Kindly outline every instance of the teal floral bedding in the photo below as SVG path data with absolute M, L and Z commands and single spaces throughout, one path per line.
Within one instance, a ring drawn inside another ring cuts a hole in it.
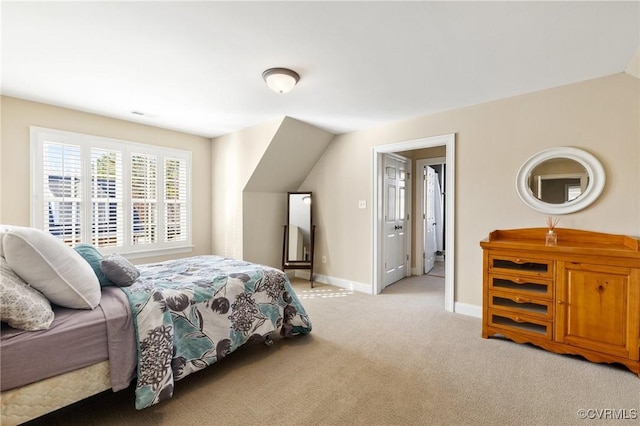
M 133 313 L 137 336 L 138 354 L 136 408 L 141 409 L 172 397 L 175 381 L 217 362 L 255 336 L 265 336 L 279 328 L 281 336 L 289 337 L 310 332 L 312 327 L 309 318 L 294 292 L 288 279 L 281 271 L 268 267 L 216 256 L 199 256 L 137 266 L 141 276 L 132 286 L 122 288 L 129 300 Z

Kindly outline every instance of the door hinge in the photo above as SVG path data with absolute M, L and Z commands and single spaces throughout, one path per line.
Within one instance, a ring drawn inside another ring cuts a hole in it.
M 408 253 L 406 256 L 406 260 L 409 261 L 409 256 Z

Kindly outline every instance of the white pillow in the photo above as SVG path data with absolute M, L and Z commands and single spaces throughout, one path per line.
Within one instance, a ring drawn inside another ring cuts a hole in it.
M 22 227 L 14 227 L 5 234 L 2 242 L 5 259 L 12 270 L 34 288 L 40 291 L 53 303 L 63 307 L 79 309 L 93 309 L 99 304 L 101 296 L 101 290 L 98 279 L 90 265 L 73 249 L 51 235 L 39 229 Z
M 2 241 L 4 236 L 9 230 L 14 228 L 16 226 L 0 224 L 0 257 L 4 257 L 3 250 L 3 245 Z
M 7 323 L 12 327 L 24 330 L 31 331 L 48 329 L 54 318 L 54 313 L 49 302 L 46 297 L 36 290 L 30 287 L 18 276 L 11 270 L 4 258 L 0 257 L 0 320 Z

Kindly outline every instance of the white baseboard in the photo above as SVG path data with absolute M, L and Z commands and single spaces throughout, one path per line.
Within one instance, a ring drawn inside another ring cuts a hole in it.
M 478 318 L 482 318 L 482 307 L 480 306 L 463 303 L 455 302 L 454 305 L 454 312 L 461 314 Z
M 334 277 L 318 274 L 314 274 L 314 281 L 350 290 L 352 290 L 368 294 L 373 294 L 373 289 L 371 285 L 352 281 Z

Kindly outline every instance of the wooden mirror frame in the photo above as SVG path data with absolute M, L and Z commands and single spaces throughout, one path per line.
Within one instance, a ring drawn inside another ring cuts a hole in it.
M 529 158 L 520 168 L 516 176 L 516 190 L 518 195 L 527 206 L 539 212 L 552 215 L 561 215 L 575 212 L 584 209 L 595 201 L 601 194 L 605 184 L 606 178 L 603 166 L 595 156 L 581 149 L 570 147 L 554 147 L 542 151 Z M 547 203 L 537 198 L 533 193 L 528 183 L 529 177 L 535 168 L 545 161 L 553 158 L 565 158 L 573 160 L 581 164 L 588 174 L 589 180 L 586 190 L 578 197 L 573 200 L 560 204 Z

